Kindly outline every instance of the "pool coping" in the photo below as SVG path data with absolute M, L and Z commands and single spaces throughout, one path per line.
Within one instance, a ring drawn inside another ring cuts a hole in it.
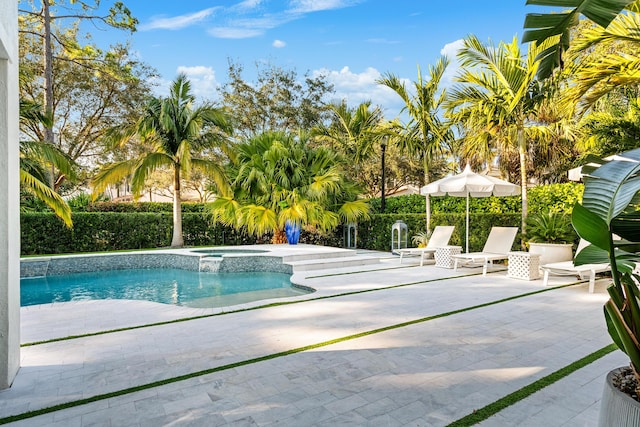
M 62 256 L 50 256 L 21 258 L 20 269 L 20 278 L 26 278 L 101 271 L 153 268 L 174 268 L 193 271 L 210 272 L 239 272 L 266 271 L 293 274 L 291 266 L 284 263 L 284 257 L 275 255 L 270 251 L 266 250 L 261 253 L 252 252 L 242 253 L 238 250 L 234 253 L 225 253 L 218 257 L 213 257 L 209 254 L 198 252 L 188 249 L 179 249 L 96 254 L 74 254 Z M 206 250 L 206 248 L 198 248 L 199 251 Z M 215 250 L 219 247 L 213 247 L 209 250 Z

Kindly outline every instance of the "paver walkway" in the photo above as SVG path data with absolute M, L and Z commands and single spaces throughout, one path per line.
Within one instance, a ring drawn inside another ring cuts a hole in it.
M 45 414 L 13 423 L 26 426 L 42 426 L 281 425 L 287 426 L 336 425 L 444 426 L 609 344 L 601 309 L 606 297 L 601 280 L 594 295 L 587 293 L 585 284 L 503 300 L 543 289 L 540 282 L 507 279 L 504 272 L 427 281 L 452 275 L 452 270 L 416 266 L 329 276 L 309 271 L 295 280 L 318 290 L 303 303 L 266 308 L 32 346 L 22 348 L 22 367 L 11 389 L 0 392 L 0 418 L 216 368 L 221 371 Z M 569 426 L 595 425 L 604 374 L 627 360 L 617 351 L 486 420 L 482 426 L 522 425 Z M 203 314 L 203 311 L 145 303 L 91 302 L 23 310 L 23 342 Z M 65 318 L 65 313 L 74 315 L 75 322 L 60 322 L 60 328 L 50 319 Z M 435 318 L 430 317 L 471 307 L 477 308 Z M 555 278 L 554 284 L 566 283 L 571 279 Z M 562 400 L 577 396 L 569 406 Z M 260 361 L 233 367 L 254 358 Z M 372 290 L 347 296 L 338 294 Z M 352 339 L 329 343 L 348 336 Z M 108 313 L 119 309 L 117 317 Z

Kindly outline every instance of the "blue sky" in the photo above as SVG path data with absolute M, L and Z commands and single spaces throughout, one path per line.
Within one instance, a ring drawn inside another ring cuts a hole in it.
M 168 84 L 180 71 L 189 75 L 198 97 L 213 100 L 219 99 L 216 88 L 225 83 L 229 58 L 245 67 L 245 80 L 252 81 L 256 63 L 270 63 L 303 73 L 325 73 L 336 88 L 336 99 L 346 98 L 351 106 L 368 99 L 383 107 L 389 117 L 395 115 L 401 105 L 395 95 L 374 82 L 384 73 L 390 72 L 411 81 L 416 78 L 418 65 L 425 71 L 442 53 L 453 57 L 462 37 L 472 33 L 482 40 L 509 41 L 516 35 L 521 39 L 525 14 L 540 10 L 525 6 L 525 0 L 468 0 L 456 1 L 416 0 L 246 0 L 242 1 L 196 0 L 182 2 L 165 0 L 141 1 L 130 0 L 125 2 L 140 23 L 138 31 L 130 37 L 132 47 L 142 60 L 157 69 L 161 75 L 157 93 L 164 93 Z M 97 42 L 127 39 L 124 33 L 113 30 L 97 35 L 94 28 L 92 32 Z M 454 63 L 448 75 L 456 74 Z

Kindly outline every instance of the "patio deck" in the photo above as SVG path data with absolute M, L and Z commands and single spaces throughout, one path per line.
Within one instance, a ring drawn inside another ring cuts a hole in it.
M 95 301 L 26 307 L 22 309 L 22 341 L 26 343 L 142 325 L 157 325 L 26 346 L 21 349 L 21 369 L 11 389 L 0 392 L 0 419 L 70 402 L 88 402 L 11 423 L 18 426 L 282 425 L 286 426 L 341 425 L 445 426 L 610 344 L 602 313 L 607 280 L 598 280 L 595 294 L 587 293 L 587 282 L 567 287 L 542 288 L 542 281 L 509 280 L 504 271 L 481 276 L 481 268 L 451 270 L 402 262 L 395 259 L 375 265 L 296 273 L 294 282 L 315 288 L 318 292 L 291 299 L 300 303 L 259 308 L 265 301 L 230 308 L 221 316 L 210 310 L 185 308 L 138 301 Z M 626 356 L 617 350 L 480 423 L 484 426 L 596 426 L 603 378 L 609 370 L 627 363 Z M 549 283 L 554 286 L 570 283 L 572 278 L 554 277 Z

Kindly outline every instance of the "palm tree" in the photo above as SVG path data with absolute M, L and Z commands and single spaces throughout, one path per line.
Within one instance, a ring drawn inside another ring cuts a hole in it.
M 371 101 L 361 103 L 357 108 L 349 108 L 345 102 L 329 105 L 329 109 L 333 115 L 333 119 L 331 125 L 321 125 L 314 127 L 311 131 L 311 136 L 343 155 L 354 166 L 348 171 L 351 178 L 357 177 L 363 164 L 373 155 L 375 147 L 381 143 L 382 135 L 379 128 L 383 120 L 383 113 L 379 107 L 371 108 Z
M 20 140 L 20 178 L 21 188 L 45 203 L 68 227 L 72 227 L 71 209 L 64 199 L 52 188 L 47 184 L 48 180 L 46 169 L 51 165 L 67 176 L 73 177 L 72 163 L 67 156 L 54 146 L 41 141 L 27 140 Z M 42 123 L 46 125 L 51 122 L 48 116 L 44 115 L 39 104 L 21 99 L 19 109 L 21 125 L 27 126 L 31 123 Z
M 237 228 L 244 228 L 250 233 L 258 235 L 273 231 L 276 243 L 287 221 L 303 226 L 310 226 L 325 231 L 335 228 L 340 223 L 354 222 L 368 214 L 368 205 L 362 200 L 356 200 L 358 190 L 343 176 L 342 165 L 336 153 L 324 148 L 312 149 L 307 143 L 307 135 L 295 136 L 281 132 L 268 132 L 256 136 L 237 146 L 237 155 L 230 172 L 233 195 L 216 199 L 212 205 L 215 220 Z
M 424 172 L 424 183 L 428 183 L 430 179 L 430 169 L 431 163 L 446 150 L 445 144 L 453 140 L 453 135 L 446 124 L 439 117 L 440 109 L 446 96 L 446 91 L 440 88 L 441 81 L 449 62 L 446 57 L 440 57 L 435 66 L 429 66 L 429 79 L 425 81 L 418 66 L 418 78 L 413 84 L 415 93 L 411 93 L 401 79 L 394 74 L 388 73 L 376 82 L 392 89 L 402 100 L 405 104 L 403 110 L 409 115 L 409 121 L 395 136 L 394 141 L 400 147 L 402 151 L 421 158 Z
M 640 56 L 637 52 L 640 45 L 640 13 L 629 12 L 620 15 L 605 28 L 596 26 L 586 29 L 573 39 L 568 56 L 577 64 L 570 70 L 575 80 L 570 93 L 570 100 L 574 102 L 581 101 L 582 112 L 592 107 L 602 97 L 621 87 L 637 88 L 640 83 Z
M 491 44 L 485 45 L 479 41 L 477 37 L 471 35 L 464 39 L 464 45 L 458 54 L 461 64 L 461 73 L 456 79 L 456 84 L 450 93 L 448 104 L 448 114 L 453 122 L 463 124 L 465 130 L 464 143 L 468 152 L 481 152 L 488 158 L 496 154 L 490 147 L 497 148 L 498 153 L 506 153 L 514 148 L 518 152 L 520 168 L 520 181 L 522 189 L 522 234 L 525 234 L 527 207 L 527 139 L 533 134 L 548 131 L 544 126 L 535 126 L 534 117 L 541 99 L 541 86 L 535 79 L 538 65 L 537 56 L 542 48 L 530 43 L 526 58 L 522 55 L 516 38 L 509 44 L 502 42 L 497 48 Z
M 189 174 L 192 169 L 198 169 L 210 174 L 218 186 L 223 192 L 227 185 L 223 169 L 217 162 L 198 156 L 209 150 L 221 149 L 228 152 L 228 141 L 227 136 L 231 131 L 226 115 L 222 110 L 210 104 L 194 106 L 195 98 L 191 93 L 191 84 L 185 75 L 180 74 L 171 85 L 169 98 L 153 98 L 149 99 L 139 120 L 121 132 L 115 132 L 115 140 L 121 146 L 135 137 L 149 146 L 148 150 L 135 158 L 107 165 L 100 170 L 93 180 L 94 196 L 104 191 L 109 184 L 118 182 L 131 174 L 132 192 L 138 196 L 144 190 L 145 180 L 156 169 L 167 168 L 173 171 L 173 234 L 171 247 L 183 247 L 181 200 L 181 174 Z
M 626 7 L 637 12 L 640 4 L 637 0 L 579 0 L 570 3 L 574 8 L 558 13 L 551 13 L 545 14 L 533 13 L 527 14 L 524 25 L 527 30 L 523 35 L 523 43 L 535 42 L 539 44 L 547 40 L 553 41 L 545 49 L 539 52 L 536 59 L 541 61 L 538 71 L 539 78 L 548 78 L 555 69 L 564 65 L 564 60 L 563 56 L 570 47 L 571 31 L 579 22 L 579 17 L 583 15 L 605 29 Z M 527 0 L 527 5 L 566 7 L 568 3 L 566 0 Z

